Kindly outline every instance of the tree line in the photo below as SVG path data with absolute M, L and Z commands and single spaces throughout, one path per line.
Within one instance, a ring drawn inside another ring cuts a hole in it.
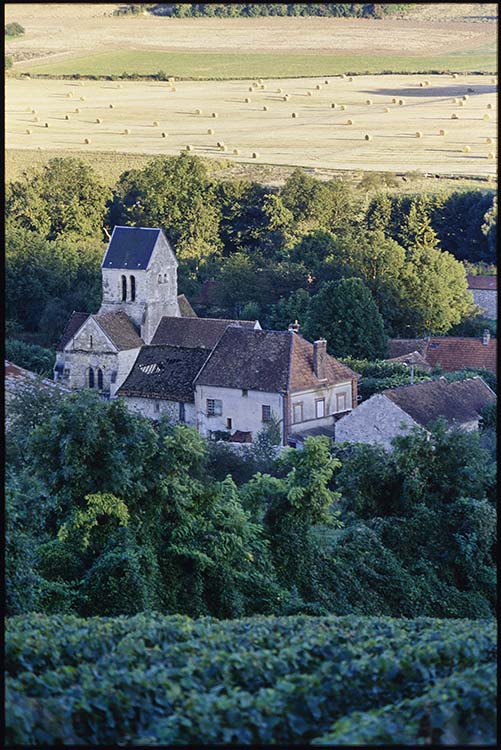
M 393 4 L 375 3 L 365 4 L 345 3 L 341 4 L 323 3 L 276 4 L 268 3 L 213 3 L 207 4 L 173 3 L 163 12 L 174 17 L 245 17 L 268 16 L 311 16 L 334 17 L 379 18 L 396 13 L 403 12 L 415 4 Z M 141 4 L 129 7 L 141 8 Z M 147 6 L 155 12 L 155 6 Z
M 163 228 L 179 260 L 179 291 L 196 300 L 206 281 L 215 279 L 210 299 L 200 314 L 215 317 L 259 318 L 263 326 L 282 329 L 297 318 L 306 337 L 325 335 L 331 354 L 371 359 L 385 357 L 387 336 L 416 336 L 445 333 L 476 319 L 467 290 L 464 264 L 494 263 L 498 205 L 491 195 L 480 190 L 415 196 L 392 195 L 382 190 L 356 191 L 340 179 L 321 181 L 297 168 L 279 189 L 247 180 L 217 181 L 203 160 L 184 153 L 177 157 L 155 158 L 144 168 L 124 171 L 113 188 L 104 186 L 91 168 L 74 158 L 57 158 L 6 186 L 6 249 L 8 334 L 49 348 L 57 341 L 72 310 L 96 312 L 100 298 L 100 263 L 108 237 L 115 225 L 158 226 Z

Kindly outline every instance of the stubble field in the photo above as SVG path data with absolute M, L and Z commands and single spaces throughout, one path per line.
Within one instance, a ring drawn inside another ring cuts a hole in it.
M 419 76 L 399 75 L 232 81 L 121 82 L 8 79 L 6 95 L 6 149 L 115 152 L 154 155 L 174 155 L 185 149 L 204 157 L 228 158 L 233 161 L 350 170 L 405 172 L 416 170 L 444 174 L 488 176 L 495 174 L 497 149 L 497 80 L 490 75 L 440 75 Z

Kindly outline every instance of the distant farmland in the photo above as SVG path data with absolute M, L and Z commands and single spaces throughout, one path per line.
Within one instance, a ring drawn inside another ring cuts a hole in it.
M 6 95 L 6 148 L 16 149 L 111 152 L 175 155 L 185 148 L 202 157 L 225 158 L 235 162 L 348 170 L 405 172 L 417 170 L 442 174 L 493 176 L 496 172 L 497 140 L 497 82 L 489 75 L 400 75 L 339 77 L 233 81 L 125 82 L 8 79 Z

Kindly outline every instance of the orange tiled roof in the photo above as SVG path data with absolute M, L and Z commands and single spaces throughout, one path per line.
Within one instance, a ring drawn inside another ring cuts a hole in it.
M 467 368 L 486 369 L 496 373 L 497 369 L 497 340 L 492 337 L 486 345 L 481 338 L 465 337 L 430 337 L 425 355 L 426 359 L 432 367 L 440 365 L 444 372 L 450 372 Z
M 467 275 L 468 288 L 471 289 L 478 290 L 497 291 L 497 275 Z

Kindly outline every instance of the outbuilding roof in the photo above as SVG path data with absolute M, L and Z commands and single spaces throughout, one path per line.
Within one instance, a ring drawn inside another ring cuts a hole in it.
M 161 320 L 150 344 L 154 345 L 166 345 L 193 348 L 199 347 L 210 350 L 215 346 L 229 325 L 233 325 L 252 329 L 259 324 L 255 321 L 249 321 L 191 317 L 181 317 L 165 316 Z
M 468 337 L 455 337 L 438 336 L 419 339 L 389 339 L 389 352 L 392 359 L 416 351 L 423 356 L 431 367 L 440 366 L 444 372 L 450 372 L 467 368 L 480 369 L 488 369 L 496 374 L 497 368 L 497 339 L 490 337 L 484 342 L 482 338 Z
M 102 264 L 102 268 L 109 268 L 133 270 L 146 270 L 155 246 L 162 232 L 161 228 L 154 228 L 115 226 Z
M 122 385 L 117 391 L 117 396 L 155 398 L 187 403 L 194 402 L 194 389 L 193 382 L 208 356 L 207 350 L 200 348 L 187 348 L 171 346 L 155 346 L 149 345 L 142 348 L 130 373 Z
M 497 275 L 467 275 L 468 288 L 472 290 L 497 291 Z
M 483 407 L 496 400 L 496 395 L 481 377 L 477 376 L 466 380 L 449 382 L 444 378 L 386 390 L 381 393 L 396 404 L 418 424 L 425 428 L 430 422 L 442 417 L 451 425 L 459 425 L 477 421 Z

